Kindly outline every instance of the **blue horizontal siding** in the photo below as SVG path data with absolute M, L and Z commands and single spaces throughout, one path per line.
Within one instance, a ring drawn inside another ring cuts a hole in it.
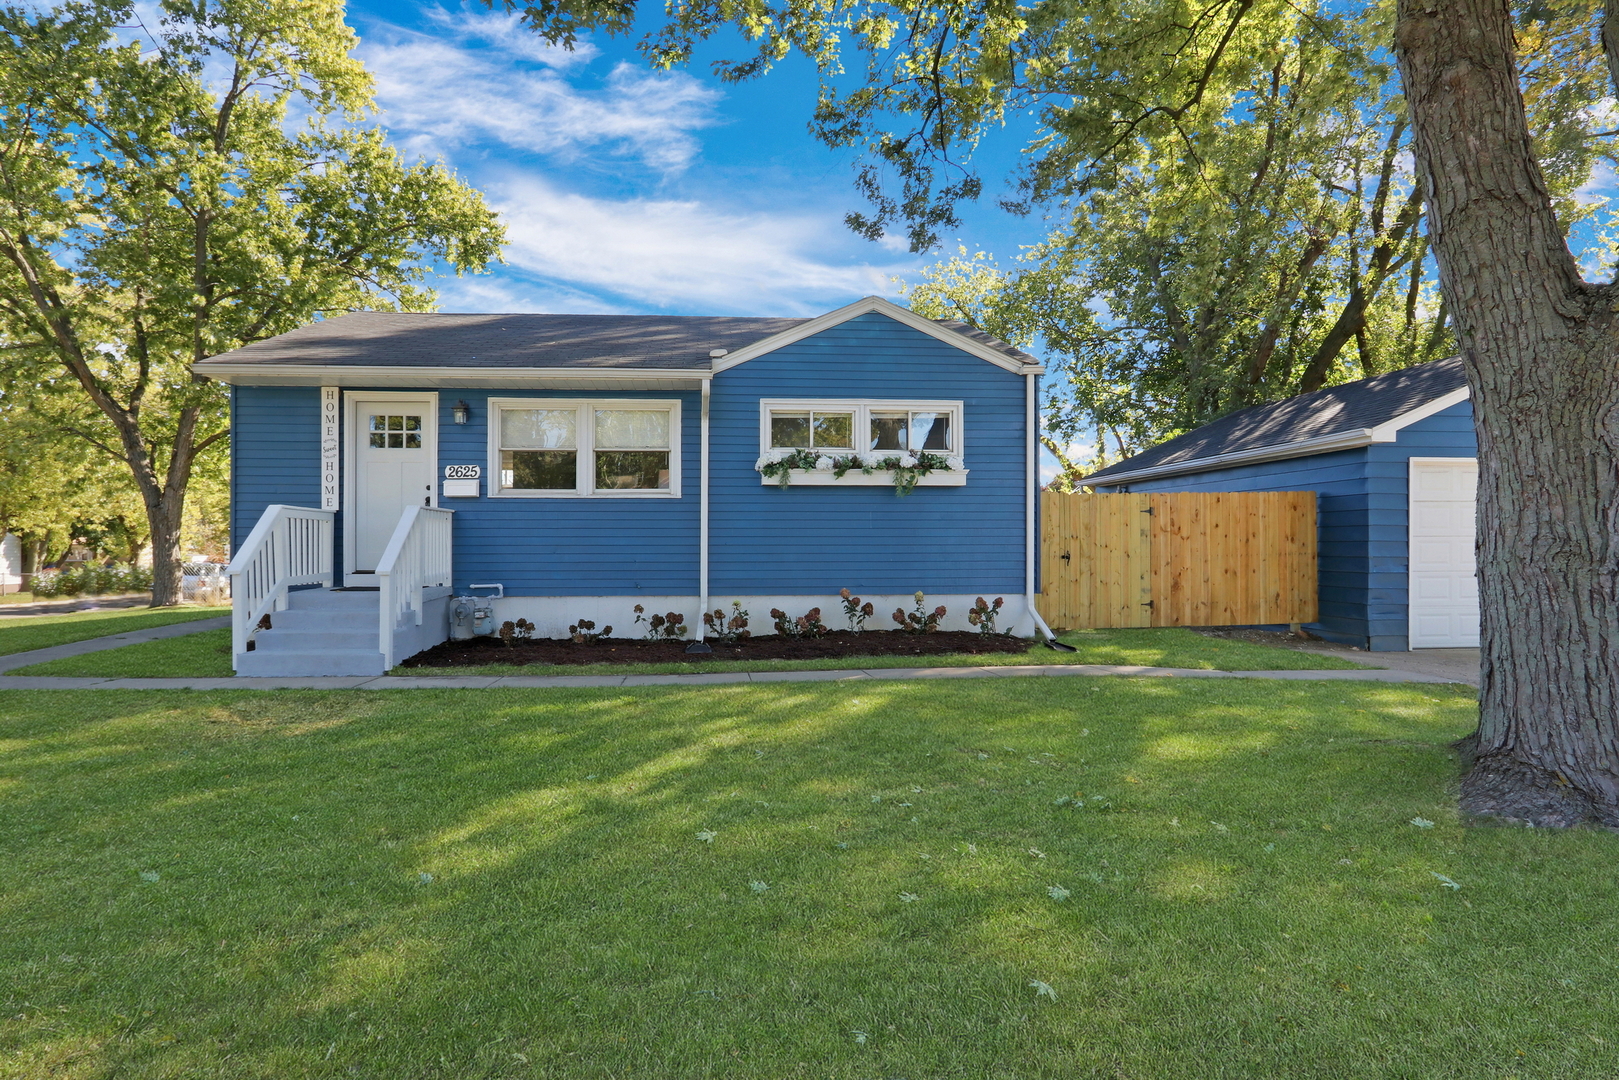
M 711 412 L 711 591 L 715 594 L 834 594 L 844 585 L 866 592 L 1022 592 L 1024 568 L 1025 444 L 1024 379 L 881 315 L 867 315 L 715 376 Z M 439 478 L 445 464 L 477 464 L 484 470 L 480 497 L 441 500 L 454 514 L 455 585 L 501 581 L 510 596 L 687 595 L 698 592 L 701 394 L 694 392 L 490 391 L 439 387 Z M 488 460 L 489 397 L 503 398 L 678 399 L 682 405 L 681 498 L 489 498 L 495 463 Z M 766 398 L 962 399 L 969 483 L 963 488 L 919 488 L 902 499 L 890 487 L 761 486 L 754 464 L 759 454 L 759 400 Z M 318 505 L 319 388 L 239 387 L 233 389 L 233 543 L 239 543 L 271 502 Z M 468 425 L 453 424 L 452 407 L 462 399 L 472 407 Z
M 874 312 L 718 374 L 713 381 L 711 408 L 711 590 L 716 594 L 772 593 L 827 596 L 846 586 L 861 592 L 1023 592 L 1025 563 L 1025 379 Z M 832 398 L 964 401 L 965 487 L 920 487 L 901 499 L 891 487 L 763 486 L 753 465 L 760 454 L 759 403 L 762 398 Z
M 1318 574 L 1320 621 L 1309 628 L 1323 636 L 1377 650 L 1404 650 L 1407 646 L 1408 594 L 1408 482 L 1410 457 L 1473 457 L 1477 454 L 1470 404 L 1462 402 L 1400 430 L 1395 441 L 1351 450 L 1130 484 L 1131 491 L 1258 491 L 1313 490 L 1318 496 Z
M 319 388 L 313 387 L 264 387 L 242 386 L 231 389 L 231 543 L 233 553 L 244 541 L 269 504 L 285 504 L 314 507 L 320 506 Z
M 440 504 L 454 510 L 455 584 L 459 589 L 473 582 L 501 582 L 509 595 L 545 596 L 648 595 L 695 594 L 698 590 L 700 395 L 694 392 L 628 391 L 618 394 L 597 392 L 440 390 L 439 465 L 482 465 L 481 497 L 444 499 Z M 498 462 L 488 460 L 489 397 L 503 398 L 679 400 L 681 404 L 681 496 L 677 498 L 488 498 Z M 473 410 L 469 424 L 455 426 L 450 412 L 458 400 L 466 400 Z

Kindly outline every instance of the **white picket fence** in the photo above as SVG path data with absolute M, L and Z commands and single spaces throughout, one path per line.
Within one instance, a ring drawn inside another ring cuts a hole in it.
M 244 654 L 253 631 L 266 614 L 286 608 L 288 588 L 300 585 L 332 585 L 334 578 L 333 530 L 334 512 L 304 507 L 275 504 L 267 507 L 249 536 L 226 569 L 233 600 L 233 656 Z
M 375 576 L 380 589 L 379 642 L 387 670 L 403 659 L 397 654 L 396 629 L 408 620 L 421 626 L 425 599 L 423 590 L 451 585 L 452 555 L 451 528 L 453 510 L 413 505 L 404 511 L 378 565 Z

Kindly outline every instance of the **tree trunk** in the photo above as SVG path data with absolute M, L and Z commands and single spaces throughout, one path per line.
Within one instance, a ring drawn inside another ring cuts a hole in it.
M 1479 729 L 1471 739 L 1461 799 L 1463 811 L 1558 827 L 1593 821 L 1619 827 L 1619 447 L 1619 331 L 1612 313 L 1613 289 L 1583 282 L 1558 223 L 1531 143 L 1519 85 L 1510 12 L 1506 0 L 1400 0 L 1395 44 L 1414 129 L 1416 161 L 1428 194 L 1432 246 L 1472 389 L 1479 454 L 1478 541 L 1482 650 Z
M 181 582 L 182 568 L 180 545 L 184 487 L 179 491 L 162 491 L 155 500 L 149 500 L 148 519 L 151 534 L 152 570 L 152 594 L 151 607 L 173 606 L 181 602 Z

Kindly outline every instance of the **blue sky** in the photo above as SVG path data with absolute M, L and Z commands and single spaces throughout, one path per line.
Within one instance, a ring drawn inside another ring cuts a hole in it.
M 506 221 L 510 241 L 505 264 L 489 275 L 439 282 L 443 310 L 813 316 L 869 293 L 899 298 L 897 278 L 914 280 L 932 257 L 912 255 L 900 239 L 875 243 L 858 238 L 841 223 L 845 212 L 865 207 L 852 188 L 853 154 L 832 151 L 810 137 L 806 127 L 814 101 L 815 73 L 796 57 L 755 83 L 726 86 L 708 74 L 705 62 L 669 75 L 649 71 L 634 53 L 634 39 L 590 38 L 572 53 L 547 46 L 513 19 L 479 6 L 373 2 L 350 4 L 349 20 L 363 40 L 358 54 L 376 78 L 380 120 L 407 156 L 443 159 L 483 192 Z M 1039 221 L 1012 217 L 993 204 L 1017 153 L 1008 140 L 992 148 L 990 194 L 949 241 L 1009 258 L 1040 235 Z

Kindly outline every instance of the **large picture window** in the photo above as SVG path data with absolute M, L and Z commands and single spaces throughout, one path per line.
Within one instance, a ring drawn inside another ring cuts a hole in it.
M 491 456 L 498 464 L 493 494 L 512 496 L 678 496 L 679 402 L 667 401 L 609 401 L 490 399 Z

